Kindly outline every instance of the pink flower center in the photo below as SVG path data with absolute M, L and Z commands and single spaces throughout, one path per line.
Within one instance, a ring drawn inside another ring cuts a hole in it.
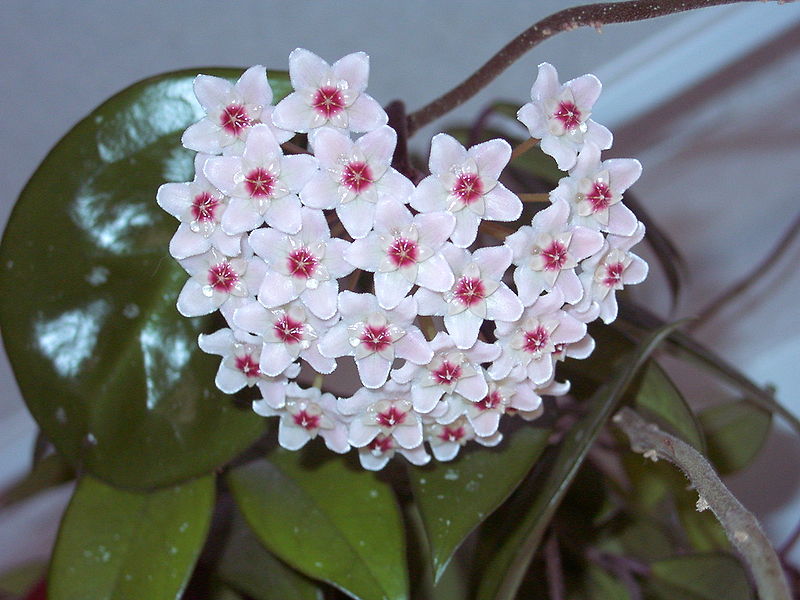
M 293 416 L 294 423 L 299 426 L 307 430 L 314 430 L 319 428 L 320 416 L 318 415 L 312 415 L 303 409 Z
M 378 435 L 368 444 L 368 448 L 373 451 L 376 450 L 380 452 L 380 453 L 384 453 L 393 448 L 393 442 L 391 437 L 389 436 Z
M 398 267 L 403 267 L 411 265 L 416 262 L 418 255 L 418 247 L 416 243 L 405 238 L 396 238 L 387 250 L 387 254 L 394 265 Z
M 343 110 L 345 106 L 344 100 L 339 90 L 335 87 L 325 86 L 318 89 L 312 101 L 311 106 L 319 113 L 325 117 L 328 118 L 337 114 Z
M 204 192 L 197 195 L 193 200 L 191 208 L 191 214 L 196 221 L 204 222 L 213 221 L 216 210 L 221 203 L 218 199 L 208 192 Z
M 365 162 L 351 162 L 344 167 L 341 180 L 342 184 L 355 192 L 360 192 L 364 190 L 374 183 L 370 167 Z
M 621 262 L 606 265 L 606 269 L 605 278 L 601 281 L 604 285 L 610 288 L 618 286 L 620 284 L 623 272 L 625 268 Z
M 235 367 L 249 378 L 258 377 L 260 374 L 258 363 L 249 353 L 241 357 L 236 357 L 235 362 Z
M 458 281 L 453 292 L 453 296 L 457 299 L 464 305 L 469 307 L 479 302 L 485 298 L 485 288 L 481 279 L 462 276 Z
M 285 344 L 290 344 L 300 343 L 303 339 L 304 335 L 304 325 L 302 322 L 292 319 L 289 315 L 285 315 L 274 323 L 273 329 L 277 337 Z
M 612 194 L 609 185 L 604 182 L 594 182 L 590 193 L 585 196 L 586 200 L 590 203 L 593 212 L 598 212 L 606 209 L 611 205 Z
M 496 390 L 488 393 L 486 397 L 480 401 L 476 403 L 476 406 L 482 411 L 492 410 L 498 406 L 502 403 L 502 397 L 500 393 Z
M 465 173 L 458 177 L 452 190 L 452 194 L 459 198 L 465 205 L 471 204 L 478 200 L 483 194 L 483 185 L 480 178 L 477 174 Z
M 220 118 L 220 123 L 224 130 L 238 137 L 241 132 L 252 124 L 249 116 L 244 106 L 237 104 L 229 104 L 222 112 Z
M 453 427 L 445 426 L 442 431 L 438 436 L 439 438 L 445 442 L 457 442 L 463 438 L 465 434 L 464 426 Z
M 256 168 L 249 172 L 245 177 L 245 186 L 250 196 L 254 198 L 265 197 L 269 197 L 272 193 L 276 181 L 274 176 L 270 172 L 263 168 Z
M 403 424 L 406 418 L 407 413 L 399 409 L 392 405 L 386 410 L 377 414 L 376 416 L 376 420 L 379 425 L 385 428 L 391 428 Z
M 553 117 L 560 121 L 566 130 L 570 131 L 578 127 L 581 122 L 581 112 L 574 103 L 567 101 L 560 102 L 556 111 L 554 112 Z
M 541 353 L 549 341 L 550 336 L 547 330 L 544 326 L 540 325 L 531 331 L 524 332 L 524 342 L 523 349 L 531 354 Z
M 459 379 L 462 374 L 461 366 L 452 364 L 448 361 L 444 361 L 439 368 L 432 372 L 437 383 L 444 385 L 448 385 Z
M 376 326 L 366 325 L 360 338 L 361 342 L 371 350 L 375 352 L 378 352 L 387 348 L 392 343 L 392 339 L 387 326 Z
M 207 275 L 208 283 L 215 291 L 230 293 L 239 280 L 239 276 L 231 266 L 229 262 L 225 261 L 212 266 L 209 270 Z
M 544 269 L 548 271 L 554 271 L 561 270 L 567 259 L 567 247 L 561 242 L 555 239 L 546 249 L 542 250 L 541 254 L 545 262 Z
M 291 275 L 299 278 L 308 279 L 313 275 L 319 262 L 318 258 L 305 247 L 302 247 L 291 252 L 287 258 L 287 267 Z

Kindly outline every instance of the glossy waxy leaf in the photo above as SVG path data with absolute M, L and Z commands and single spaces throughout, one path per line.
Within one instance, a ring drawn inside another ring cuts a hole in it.
M 551 431 L 546 427 L 523 426 L 510 433 L 499 447 L 493 448 L 474 447 L 461 452 L 458 458 L 450 463 L 436 462 L 422 468 L 415 467 L 408 470 L 415 499 L 420 511 L 430 544 L 435 580 L 439 579 L 455 551 L 473 529 L 482 522 L 509 496 L 536 462 L 544 449 Z
M 238 505 L 251 527 L 265 547 L 281 559 L 309 577 L 325 581 L 361 600 L 400 600 L 408 597 L 408 591 L 403 524 L 391 488 L 375 474 L 354 466 L 341 458 L 328 456 L 321 460 L 313 456 L 313 448 L 310 452 L 291 452 L 280 449 L 271 453 L 268 457 L 235 469 L 229 473 L 228 480 Z
M 247 410 L 236 409 L 229 397 L 217 392 L 212 381 L 219 361 L 197 349 L 197 334 L 218 328 L 211 318 L 189 320 L 177 314 L 175 300 L 188 276 L 166 251 L 179 222 L 156 205 L 155 192 L 164 181 L 190 181 L 193 177 L 193 153 L 180 148 L 181 131 L 204 115 L 191 90 L 193 78 L 200 71 L 233 79 L 242 72 L 234 69 L 200 69 L 151 77 L 119 93 L 82 120 L 48 154 L 23 191 L 10 218 L 0 249 L 0 324 L 10 360 L 27 405 L 49 440 L 75 465 L 119 486 L 143 488 L 165 485 L 209 472 L 248 446 L 262 429 L 261 420 Z M 290 91 L 286 74 L 269 74 L 277 99 Z
M 238 512 L 231 526 L 231 533 L 223 551 L 217 568 L 218 576 L 230 587 L 243 593 L 254 600 L 321 600 L 323 596 L 322 590 L 313 582 L 287 566 L 266 550 Z
M 755 457 L 763 445 L 769 433 L 771 425 L 771 414 L 765 410 L 744 401 L 737 401 L 711 407 L 700 413 L 699 418 L 708 438 L 709 450 L 709 457 L 719 472 L 724 475 L 732 473 L 746 467 Z
M 48 577 L 48 599 L 53 600 L 127 600 L 134 598 L 149 598 L 161 600 L 178 599 L 187 583 L 207 535 L 214 501 L 214 479 L 209 476 L 172 487 L 150 492 L 123 491 L 86 476 L 81 479 L 62 521 Z
M 750 600 L 754 598 L 744 568 L 733 556 L 721 553 L 710 553 L 675 557 L 651 563 L 652 577 L 648 586 L 653 597 L 663 600 Z
M 524 487 L 532 494 L 532 500 L 523 517 L 511 521 L 507 532 L 493 532 L 484 544 L 483 552 L 487 562 L 478 590 L 478 600 L 509 600 L 514 597 L 545 531 L 553 516 L 578 472 L 592 444 L 618 404 L 622 396 L 640 368 L 661 340 L 679 325 L 671 324 L 650 334 L 624 362 L 622 368 L 590 399 L 587 414 L 567 432 L 559 446 L 550 456 L 550 464 L 539 472 L 540 476 L 527 481 Z

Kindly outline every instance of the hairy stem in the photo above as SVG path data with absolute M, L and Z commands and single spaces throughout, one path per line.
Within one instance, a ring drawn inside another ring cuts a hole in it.
M 558 33 L 586 26 L 597 28 L 607 24 L 639 21 L 705 7 L 729 4 L 752 0 L 633 0 L 620 2 L 591 4 L 569 8 L 555 13 L 536 23 L 513 39 L 472 75 L 453 89 L 408 116 L 408 136 L 471 98 L 492 81 L 519 58 L 535 46 Z
M 632 449 L 655 461 L 661 458 L 673 463 L 681 469 L 699 494 L 698 510 L 711 509 L 721 524 L 732 544 L 741 555 L 752 573 L 760 599 L 765 600 L 791 600 L 791 594 L 778 557 L 756 519 L 731 493 L 720 479 L 708 461 L 695 449 L 681 440 L 660 430 L 657 426 L 646 421 L 632 409 L 624 407 L 612 419 L 627 434 Z

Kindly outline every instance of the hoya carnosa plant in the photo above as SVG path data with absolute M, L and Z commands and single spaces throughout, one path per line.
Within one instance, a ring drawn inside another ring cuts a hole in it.
M 365 469 L 380 470 L 398 453 L 414 464 L 453 459 L 468 441 L 490 446 L 500 443 L 503 415 L 533 419 L 541 413 L 541 396 L 567 393 L 569 383 L 557 380 L 556 365 L 566 357 L 586 358 L 595 346 L 585 325 L 598 317 L 608 324 L 616 317 L 616 291 L 645 279 L 648 265 L 630 250 L 644 236 L 644 227 L 622 202 L 622 194 L 638 179 L 642 166 L 634 159 L 601 159 L 601 151 L 611 147 L 611 132 L 589 118 L 602 85 L 590 74 L 560 84 L 554 66 L 542 63 L 527 102 L 517 116 L 566 174 L 549 196 L 550 204 L 527 222 L 519 222 L 523 201 L 500 181 L 513 152 L 507 141 L 495 139 L 466 148 L 449 134 L 436 134 L 431 143 L 429 173 L 416 184 L 391 166 L 398 138 L 381 106 L 366 93 L 370 59 L 360 51 L 330 64 L 307 50 L 297 49 L 289 57 L 289 75 L 295 91 L 275 106 L 264 66 L 250 67 L 236 83 L 201 74 L 195 79 L 195 93 L 207 115 L 185 131 L 183 145 L 198 152 L 193 182 L 163 184 L 157 202 L 181 222 L 168 250 L 190 275 L 178 299 L 178 310 L 187 317 L 219 311 L 229 327 L 199 336 L 201 349 L 223 357 L 215 381 L 228 394 L 252 385 L 263 395 L 252 406 L 259 415 L 279 417 L 279 444 L 294 451 L 319 435 L 335 453 L 356 449 Z M 298 381 L 302 365 L 321 376 L 336 378 L 337 366 L 353 360 L 359 378 L 348 395 L 339 397 Z M 483 221 L 509 222 L 511 235 L 493 235 L 496 242 L 483 248 L 476 241 Z M 290 154 L 281 146 L 297 134 L 307 134 L 307 150 L 292 144 Z

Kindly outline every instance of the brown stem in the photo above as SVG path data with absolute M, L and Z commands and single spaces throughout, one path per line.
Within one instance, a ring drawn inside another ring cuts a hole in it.
M 308 150 L 298 145 L 291 142 L 284 142 L 281 146 L 283 150 L 290 154 L 311 154 Z
M 520 199 L 523 203 L 541 203 L 550 202 L 550 197 L 549 193 L 524 193 L 518 195 Z
M 573 7 L 555 13 L 536 23 L 512 40 L 472 75 L 453 89 L 408 116 L 408 136 L 413 135 L 418 130 L 471 98 L 529 50 L 555 34 L 585 26 L 597 28 L 609 24 L 644 20 L 700 8 L 755 0 L 632 0 L 620 2 L 591 4 Z
M 546 575 L 548 591 L 550 600 L 564 600 L 566 593 L 560 550 L 558 540 L 555 531 L 551 531 L 544 547 L 544 553 L 546 569 Z
M 540 140 L 536 138 L 528 138 L 513 149 L 510 160 L 512 161 L 519 156 L 523 154 L 538 144 Z

